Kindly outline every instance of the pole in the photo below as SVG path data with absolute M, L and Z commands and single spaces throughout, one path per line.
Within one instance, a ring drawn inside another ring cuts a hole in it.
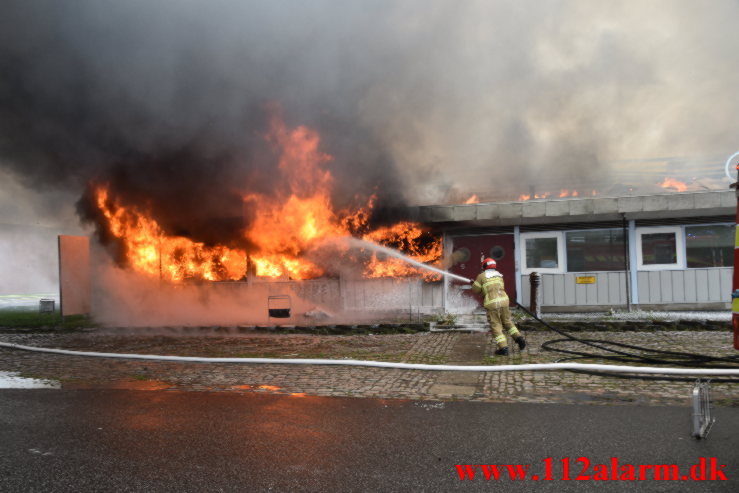
M 737 175 L 737 181 L 730 186 L 734 188 L 737 201 L 737 217 L 736 221 L 735 242 L 733 270 L 732 313 L 733 338 L 734 348 L 739 350 L 739 164 L 736 165 Z M 739 152 L 731 156 L 727 162 L 727 176 L 729 163 L 735 156 L 739 155 Z
M 733 275 L 732 310 L 733 340 L 733 344 L 735 349 L 739 350 L 739 188 L 736 183 L 733 185 L 737 199 L 737 213 L 735 239 Z
M 624 252 L 624 270 L 626 291 L 627 311 L 632 312 L 631 288 L 630 277 L 631 273 L 630 268 L 629 247 L 628 242 L 629 235 L 628 234 L 628 226 L 625 214 L 622 214 L 622 228 Z

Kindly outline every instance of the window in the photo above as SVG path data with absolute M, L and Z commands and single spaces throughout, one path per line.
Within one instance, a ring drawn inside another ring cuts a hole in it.
M 733 265 L 735 225 L 707 225 L 705 226 L 685 226 L 687 268 L 729 267 Z
M 623 229 L 608 229 L 606 230 L 587 230 L 566 232 L 566 238 L 567 272 L 610 271 L 626 271 L 625 252 L 629 251 L 625 243 Z
M 521 242 L 523 246 L 523 273 L 526 274 L 534 271 L 545 273 L 556 273 L 563 272 L 564 264 L 564 258 L 562 244 L 562 233 L 553 232 L 551 233 L 521 233 Z
M 643 270 L 679 269 L 684 267 L 684 251 L 681 230 L 679 227 L 650 227 L 650 228 L 637 228 L 637 251 L 638 269 Z

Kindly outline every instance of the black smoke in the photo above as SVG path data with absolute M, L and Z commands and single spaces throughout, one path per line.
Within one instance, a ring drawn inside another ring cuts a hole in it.
M 187 236 L 197 241 L 244 246 L 242 231 L 250 213 L 243 210 L 242 195 L 251 192 L 270 195 L 278 186 L 276 167 L 279 152 L 267 142 L 271 104 L 280 106 L 289 126 L 308 125 L 323 135 L 322 150 L 335 157 L 327 165 L 335 175 L 334 200 L 338 209 L 356 203 L 359 196 L 377 195 L 380 214 L 403 204 L 402 183 L 391 158 L 368 129 L 359 124 L 351 92 L 340 94 L 323 85 L 326 76 L 307 59 L 320 35 L 301 25 L 299 4 L 275 7 L 263 2 L 119 2 L 94 0 L 69 2 L 47 1 L 8 1 L 0 9 L 0 163 L 34 188 L 76 190 L 82 195 L 77 207 L 82 220 L 99 220 L 90 187 L 105 183 L 118 201 L 148 211 L 168 233 Z
M 274 188 L 276 153 L 263 139 L 268 127 L 265 105 L 280 104 L 288 126 L 307 125 L 322 134 L 322 150 L 335 157 L 328 165 L 336 177 L 336 205 L 350 205 L 357 194 L 378 193 L 379 217 L 397 218 L 395 211 L 408 200 L 418 203 L 444 200 L 445 190 L 494 191 L 514 197 L 538 182 L 557 182 L 564 188 L 609 181 L 627 162 L 638 177 L 640 162 L 705 162 L 705 156 L 727 156 L 735 151 L 734 115 L 739 111 L 739 68 L 732 61 L 739 47 L 732 23 L 739 13 L 736 1 L 717 0 L 698 10 L 692 0 L 671 0 L 636 3 L 572 1 L 500 0 L 460 2 L 437 0 L 342 2 L 334 0 L 296 1 L 95 0 L 55 1 L 4 0 L 0 5 L 0 164 L 33 189 L 74 190 L 80 195 L 91 180 L 110 181 L 126 201 L 145 202 L 165 229 L 209 242 L 218 229 L 233 237 L 227 218 L 238 216 L 238 195 L 245 190 L 267 193 Z

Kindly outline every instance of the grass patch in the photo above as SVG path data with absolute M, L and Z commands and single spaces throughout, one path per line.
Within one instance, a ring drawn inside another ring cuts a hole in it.
M 66 316 L 62 318 L 59 312 L 47 313 L 40 313 L 34 310 L 10 309 L 0 310 L 0 328 L 15 328 L 36 329 L 53 328 L 72 329 L 86 327 L 95 327 L 94 323 L 88 316 L 82 315 L 76 315 Z

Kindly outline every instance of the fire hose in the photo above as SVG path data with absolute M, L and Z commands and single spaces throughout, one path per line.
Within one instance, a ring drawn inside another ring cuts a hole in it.
M 622 362 L 641 362 L 655 364 L 665 364 L 681 366 L 699 365 L 709 363 L 716 365 L 713 369 L 739 369 L 739 360 L 735 357 L 716 357 L 693 353 L 654 349 L 641 346 L 626 344 L 600 339 L 582 339 L 549 324 L 518 303 L 516 303 L 520 309 L 552 331 L 565 337 L 547 341 L 542 344 L 542 350 L 574 355 L 570 357 L 561 359 L 557 363 L 577 359 L 603 359 Z M 684 381 L 691 381 L 694 379 L 687 378 L 660 376 L 630 375 L 619 372 L 604 372 L 598 369 L 588 367 L 584 366 L 568 370 L 574 372 L 601 375 L 613 373 L 613 377 L 655 380 Z M 579 343 L 613 354 L 589 353 L 556 347 L 556 345 L 571 341 Z M 738 383 L 739 379 L 714 379 L 714 383 Z M 643 354 L 637 354 L 614 348 L 633 349 Z M 673 371 L 664 371 L 662 375 L 681 374 Z M 735 375 L 735 373 L 726 373 L 722 375 Z M 645 371 L 640 373 L 654 373 Z
M 511 365 L 477 365 L 473 366 L 424 364 L 340 359 L 303 359 L 257 358 L 201 357 L 141 354 L 92 352 L 47 348 L 0 342 L 0 347 L 11 349 L 74 356 L 181 362 L 210 363 L 266 364 L 317 365 L 325 365 L 439 371 L 464 371 L 487 372 L 556 370 L 585 371 L 593 371 L 620 374 L 638 373 L 655 374 L 666 374 L 700 376 L 715 376 L 728 375 L 739 376 L 739 369 L 719 368 L 668 368 L 576 363 L 515 364 Z

